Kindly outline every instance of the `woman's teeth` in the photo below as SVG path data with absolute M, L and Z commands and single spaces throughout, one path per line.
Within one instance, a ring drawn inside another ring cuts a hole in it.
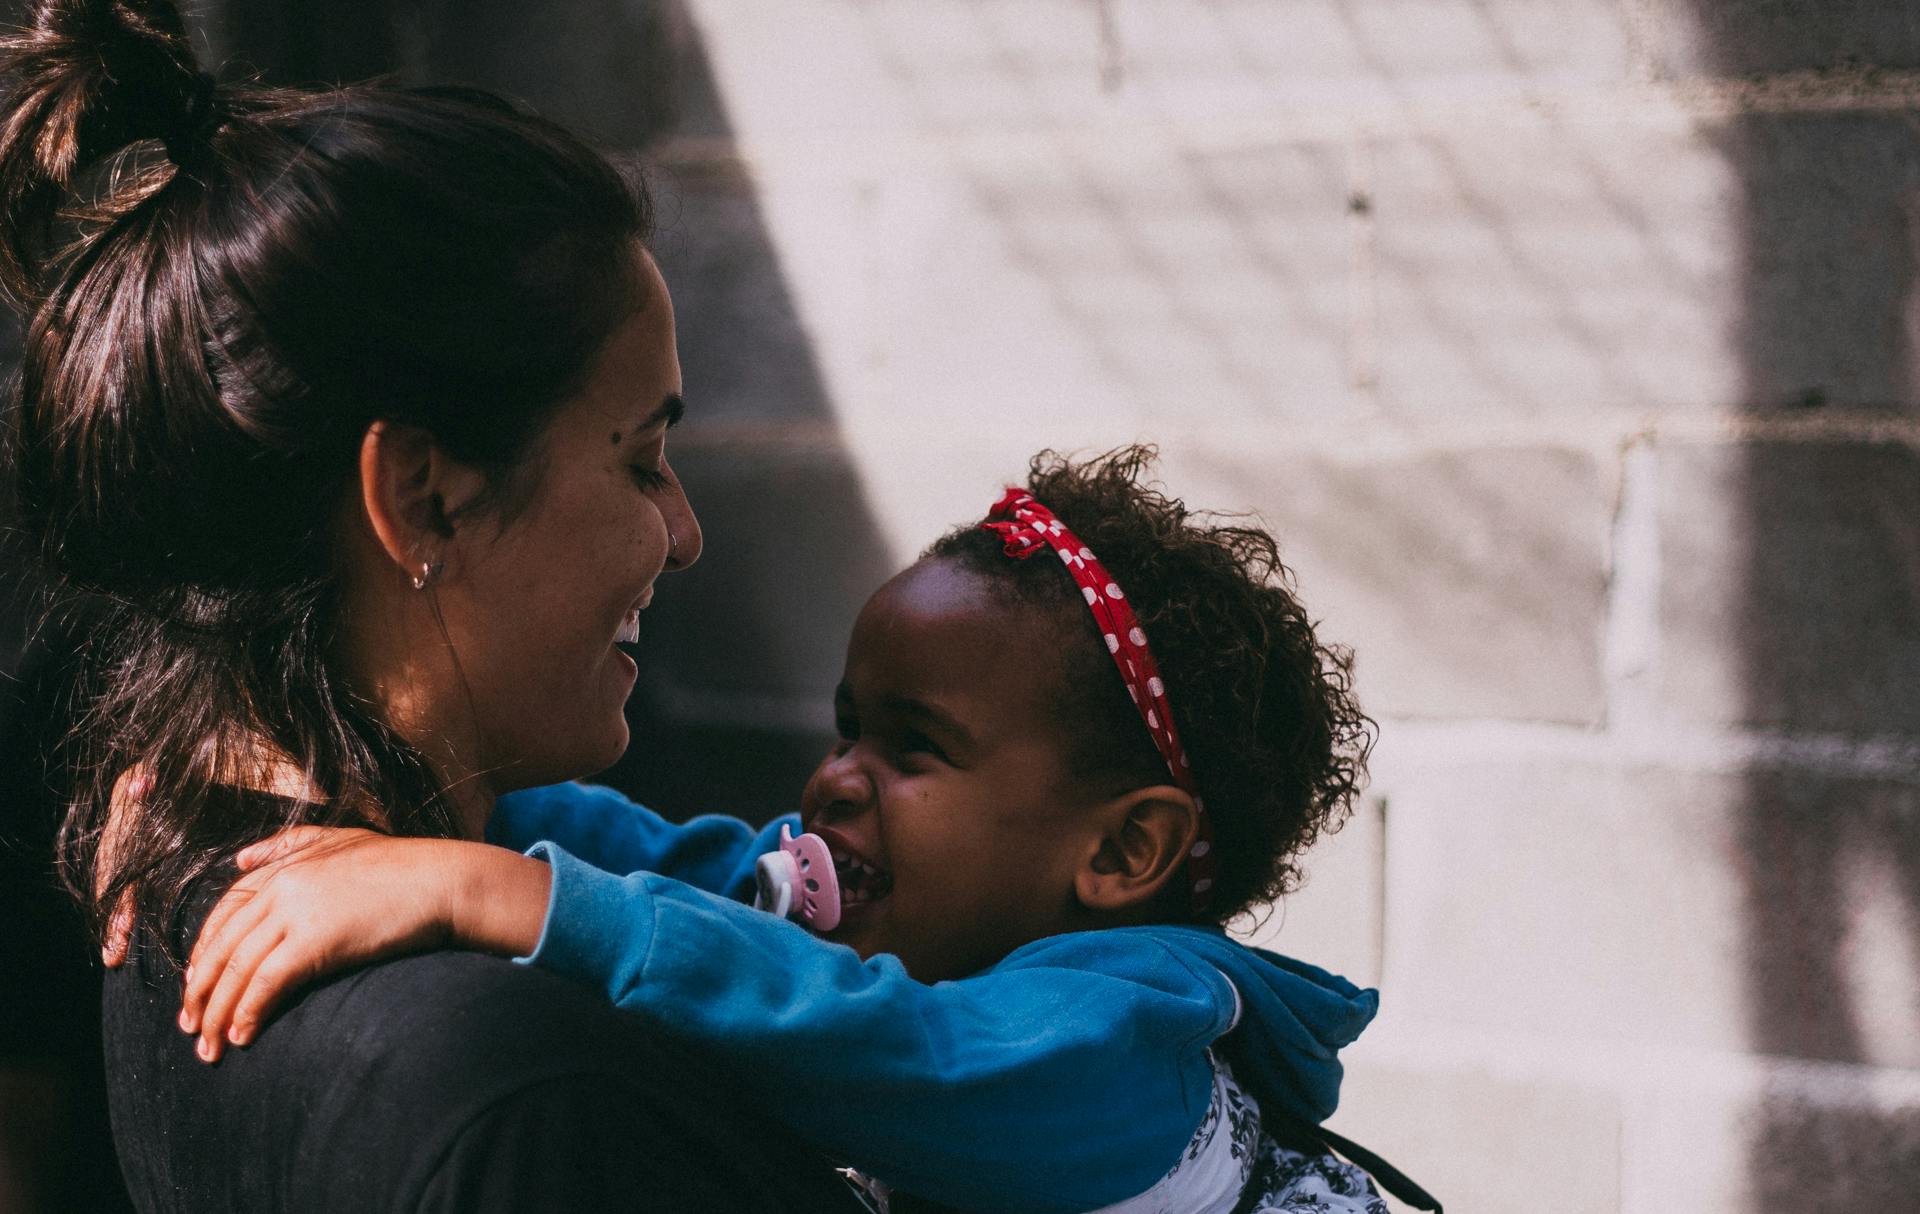
M 880 900 L 891 892 L 891 878 L 889 874 L 856 857 L 836 852 L 834 856 L 836 875 L 840 888 L 842 906 L 851 906 Z
M 617 643 L 633 644 L 639 641 L 639 609 L 635 608 L 623 621 L 615 639 Z

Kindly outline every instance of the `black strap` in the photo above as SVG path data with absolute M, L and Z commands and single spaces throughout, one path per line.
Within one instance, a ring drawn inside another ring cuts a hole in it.
M 1443 1214 L 1441 1203 L 1421 1187 L 1380 1156 L 1323 1126 L 1283 1114 L 1263 1113 L 1263 1123 L 1268 1133 L 1283 1145 L 1298 1148 L 1294 1145 L 1303 1142 L 1340 1156 L 1367 1172 L 1378 1185 L 1399 1201 L 1420 1210 Z

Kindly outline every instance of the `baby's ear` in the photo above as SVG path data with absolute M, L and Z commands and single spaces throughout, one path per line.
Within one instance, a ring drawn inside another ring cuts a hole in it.
M 1187 855 L 1198 835 L 1198 809 L 1192 796 L 1173 785 L 1153 785 L 1129 791 L 1103 807 L 1100 817 L 1107 824 L 1096 852 L 1076 875 L 1075 891 L 1081 904 L 1096 911 L 1115 912 L 1146 908 L 1182 870 Z

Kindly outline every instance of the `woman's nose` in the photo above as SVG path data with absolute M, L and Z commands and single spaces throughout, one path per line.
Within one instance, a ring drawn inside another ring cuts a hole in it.
M 684 486 L 675 475 L 673 492 L 662 510 L 671 540 L 666 568 L 673 570 L 685 569 L 699 559 L 703 545 L 702 530 L 685 492 Z

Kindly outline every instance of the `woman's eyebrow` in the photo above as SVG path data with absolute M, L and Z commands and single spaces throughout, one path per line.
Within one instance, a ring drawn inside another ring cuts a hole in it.
M 678 393 L 667 393 L 660 404 L 639 423 L 639 429 L 646 430 L 663 423 L 669 428 L 678 424 L 684 416 L 686 409 L 683 397 Z

